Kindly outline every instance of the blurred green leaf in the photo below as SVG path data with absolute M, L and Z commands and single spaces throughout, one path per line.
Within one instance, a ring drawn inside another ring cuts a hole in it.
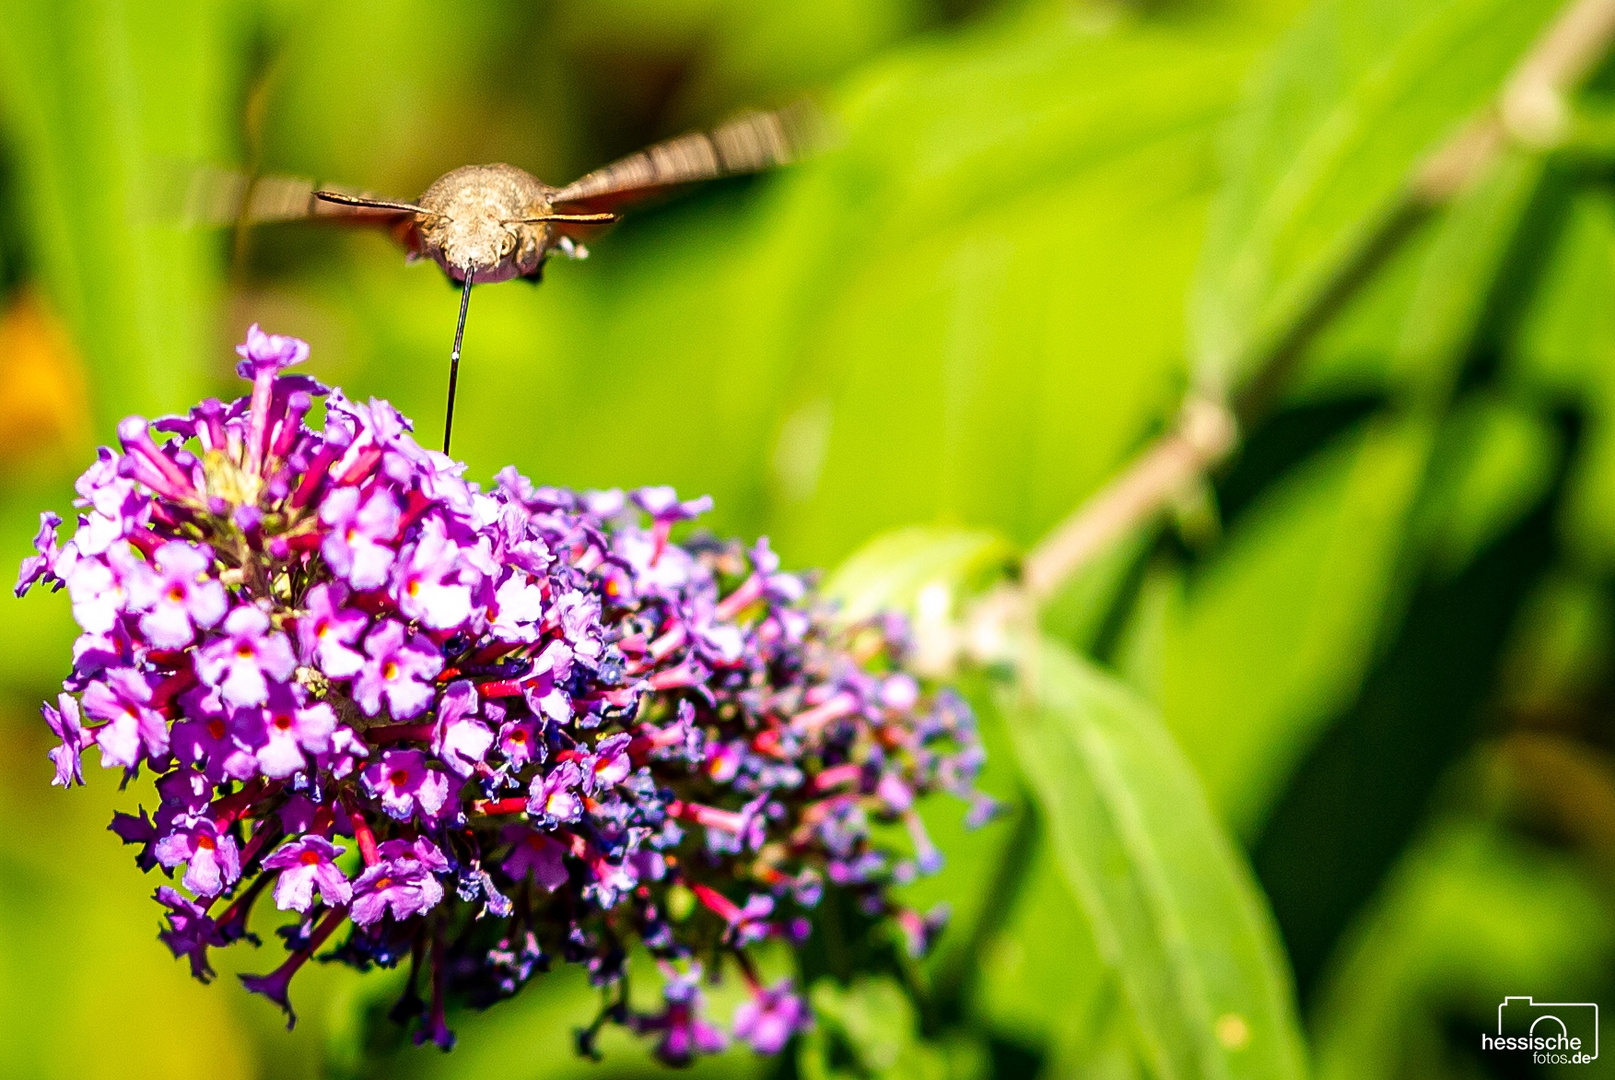
M 1057 864 L 1046 828 L 1040 831 L 1027 866 L 1027 877 L 1010 917 L 973 961 L 980 967 L 979 1009 L 995 1032 L 1030 1046 L 1086 1048 L 1096 1033 L 1092 1030 L 1107 1008 L 1106 998 L 1115 994 L 1114 979 L 1089 932 L 1083 910 Z
M 1522 611 L 1513 644 L 1500 680 L 1506 707 L 1520 715 L 1548 715 L 1568 702 L 1581 702 L 1596 694 L 1615 657 L 1615 603 L 1598 577 L 1564 569 L 1542 582 Z
M 1538 412 L 1506 399 L 1477 395 L 1457 406 L 1442 437 L 1446 444 L 1433 462 L 1428 495 L 1420 513 L 1429 535 L 1419 540 L 1428 547 L 1432 574 L 1448 580 L 1540 503 L 1552 484 L 1561 452 L 1559 432 Z
M 793 411 L 814 408 L 825 432 L 806 482 L 777 486 L 771 515 L 780 544 L 813 559 L 834 559 L 869 535 L 910 522 L 966 522 L 998 528 L 1018 544 L 1029 544 L 1094 489 L 1173 411 L 1183 380 L 1183 298 L 1213 185 L 1213 137 L 1254 57 L 1274 36 L 1286 5 L 1227 4 L 1167 17 L 1088 23 L 1059 7 L 898 53 L 851 85 L 842 96 L 846 145 L 806 169 L 788 207 L 815 236 L 794 305 L 810 315 L 784 324 L 797 365 L 789 396 Z
M 843 989 L 827 979 L 815 984 L 809 997 L 816 1019 L 815 1029 L 802 1040 L 796 1064 L 805 1080 L 970 1080 L 981 1075 L 985 1061 L 977 1057 L 974 1068 L 950 1068 L 950 1060 L 941 1050 L 918 1037 L 916 1014 L 905 992 L 889 978 L 862 979 Z
M 925 603 L 927 594 L 944 603 L 942 615 L 950 614 L 956 602 L 971 590 L 978 590 L 1006 571 L 1011 562 L 1011 550 L 1005 541 L 992 532 L 924 527 L 912 527 L 877 537 L 845 560 L 823 584 L 824 596 L 841 604 L 841 617 L 854 623 L 888 610 L 912 614 Z
M 1593 185 L 1573 194 L 1563 227 L 1519 327 L 1505 379 L 1524 394 L 1578 406 L 1588 413 L 1587 446 L 1572 473 L 1565 520 L 1568 541 L 1576 555 L 1606 572 L 1615 567 L 1615 463 L 1615 303 L 1615 196 L 1605 186 Z
M 1214 557 L 1192 571 L 1168 572 L 1159 622 L 1133 632 L 1160 636 L 1131 646 L 1130 673 L 1143 660 L 1156 674 L 1152 693 L 1226 819 L 1242 834 L 1261 820 L 1273 795 L 1322 722 L 1351 697 L 1366 668 L 1397 573 L 1410 512 L 1426 470 L 1435 428 L 1429 420 L 1384 417 L 1344 436 L 1282 477 L 1232 529 Z
M 1497 1008 L 1506 994 L 1533 994 L 1540 1000 L 1592 1000 L 1603 984 L 1598 960 L 1610 949 L 1610 910 L 1592 881 L 1565 857 L 1513 839 L 1478 821 L 1439 821 L 1409 850 L 1383 894 L 1359 923 L 1320 998 L 1317 1016 L 1317 1076 L 1331 1080 L 1370 1076 L 1388 1079 L 1469 1074 L 1474 1046 L 1453 1044 L 1494 1027 Z
M 1407 248 L 1386 281 L 1347 307 L 1330 335 L 1303 357 L 1303 369 L 1320 359 L 1329 370 L 1301 399 L 1328 404 L 1327 384 L 1377 395 L 1377 412 L 1297 453 L 1287 432 L 1308 422 L 1305 409 L 1295 406 L 1254 429 L 1222 486 L 1230 516 L 1224 543 L 1186 571 L 1157 625 L 1158 642 L 1134 641 L 1129 664 L 1151 656 L 1156 684 L 1146 683 L 1210 789 L 1213 801 L 1242 836 L 1258 827 L 1279 787 L 1325 723 L 1354 695 L 1377 643 L 1398 624 L 1407 591 L 1438 542 L 1454 569 L 1544 480 L 1509 471 L 1518 463 L 1552 461 L 1531 454 L 1545 445 L 1519 441 L 1501 473 L 1473 471 L 1475 444 L 1447 420 L 1450 396 L 1492 305 L 1525 209 L 1538 188 L 1540 161 L 1510 154 L 1427 225 L 1418 243 Z M 1347 379 L 1337 358 L 1342 353 L 1362 355 Z M 1477 485 L 1455 500 L 1458 475 Z
M 149 190 L 161 163 L 216 159 L 228 125 L 225 118 L 232 64 L 232 11 L 222 3 L 155 2 L 132 7 L 103 0 L 72 0 L 58 4 L 11 3 L 0 21 L 0 104 L 17 152 L 32 257 L 51 296 L 74 329 L 93 371 L 97 433 L 108 438 L 115 421 L 130 412 L 167 412 L 199 398 L 212 327 L 209 309 L 216 240 L 151 223 Z
M 1435 0 L 1423 4 L 1394 0 L 1328 0 L 1315 6 L 1278 49 L 1229 130 L 1225 152 L 1227 178 L 1214 207 L 1192 299 L 1195 362 L 1201 379 L 1215 386 L 1236 385 L 1251 374 L 1251 367 L 1280 339 L 1394 212 L 1413 166 L 1488 98 L 1560 3 L 1555 0 Z
M 1242 861 L 1212 814 L 1190 766 L 1151 710 L 1130 692 L 1057 644 L 1045 643 L 1026 663 L 1021 685 L 1005 690 L 1002 698 L 1019 760 L 1040 803 L 1057 863 L 1085 911 L 1103 956 L 1116 970 L 1147 1064 L 1163 1080 L 1209 1077 L 1297 1078 L 1304 1075 L 1302 1043 L 1288 981 L 1271 923 Z

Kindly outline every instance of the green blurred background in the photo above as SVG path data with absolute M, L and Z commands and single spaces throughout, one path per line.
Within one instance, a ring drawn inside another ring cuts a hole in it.
M 556 0 L 548 2 L 0 0 L 0 520 L 8 561 L 23 557 L 41 507 L 66 508 L 70 480 L 125 413 L 178 411 L 206 393 L 234 393 L 231 348 L 252 320 L 312 342 L 311 372 L 353 394 L 388 396 L 436 443 L 456 295 L 433 266 L 408 266 L 384 238 L 294 224 L 233 236 L 176 229 L 148 211 L 165 169 L 200 162 L 306 174 L 409 198 L 454 165 L 504 159 L 557 184 L 653 139 L 812 91 L 835 120 L 835 147 L 778 175 L 718 183 L 635 215 L 543 282 L 477 289 L 466 339 L 455 449 L 483 480 L 509 461 L 542 482 L 589 487 L 664 483 L 715 496 L 718 531 L 771 538 L 790 566 L 833 566 L 880 533 L 911 524 L 993 530 L 1024 551 L 1171 424 L 1190 387 L 1241 389 L 1242 445 L 1227 465 L 1093 563 L 1045 612 L 1045 628 L 1156 708 L 1266 897 L 1292 974 L 1312 1072 L 1325 1078 L 1546 1075 L 1478 1048 L 1504 994 L 1615 1004 L 1615 80 L 1600 67 L 1551 138 L 1507 147 L 1460 197 L 1411 223 L 1333 305 L 1317 303 L 1383 227 L 1420 158 L 1488 103 L 1561 4 L 1548 0 Z M 392 981 L 322 967 L 298 978 L 296 1032 L 232 978 L 273 961 L 236 948 L 204 988 L 156 942 L 152 887 L 104 828 L 111 808 L 139 802 L 96 768 L 87 792 L 51 789 L 37 704 L 67 669 L 71 628 L 65 598 L 32 596 L 0 623 L 0 1077 L 621 1076 L 653 1071 L 641 1047 L 609 1039 L 603 1066 L 572 1058 L 569 1030 L 590 1017 L 594 998 L 570 973 L 551 974 L 493 1013 L 458 1018 L 461 1047 L 448 1056 L 394 1046 L 373 1018 Z M 992 788 L 1020 811 L 967 837 L 950 806 L 931 809 L 951 862 L 915 899 L 950 901 L 955 921 L 921 979 L 952 987 L 951 1008 L 927 1011 L 870 990 L 855 1005 L 890 1051 L 834 1076 L 1134 1076 L 1163 1071 L 1117 1014 L 1116 977 L 1026 800 L 1000 717 L 982 694 Z M 767 1076 L 772 1066 L 732 1051 L 700 1072 Z

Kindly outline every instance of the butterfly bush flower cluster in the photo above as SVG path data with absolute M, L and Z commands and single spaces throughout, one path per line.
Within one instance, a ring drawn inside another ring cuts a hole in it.
M 661 1058 L 678 1064 L 737 1039 L 774 1054 L 811 1019 L 791 980 L 764 983 L 748 950 L 769 938 L 800 943 L 825 889 L 845 890 L 869 915 L 889 917 L 922 950 L 938 920 L 894 905 L 888 887 L 941 865 L 915 810 L 916 798 L 938 789 L 961 795 L 977 822 L 992 811 L 972 785 L 982 757 L 969 712 L 953 694 L 924 686 L 903 668 L 904 628 L 893 618 L 843 628 L 766 546 L 671 538 L 672 529 L 707 509 L 664 488 L 588 493 L 538 487 L 508 468 L 486 492 L 462 479 L 463 466 L 416 444 L 407 421 L 382 400 L 361 404 L 286 369 L 307 357 L 306 344 L 253 329 L 239 352 L 251 395 L 153 422 L 131 416 L 77 484 L 78 528 L 64 543 L 48 513 L 17 587 L 66 586 L 81 633 L 62 693 L 42 711 L 61 744 L 51 751 L 56 785 L 82 784 L 85 750 L 128 779 L 155 773 L 156 808 L 116 816 L 110 828 L 172 882 L 155 890 L 167 924 L 160 937 L 204 981 L 212 975 L 209 950 L 250 938 L 264 903 L 295 915 L 278 931 L 288 955 L 271 972 L 242 980 L 293 1016 L 289 984 L 310 958 L 409 969 L 408 989 L 392 1015 L 447 1049 L 446 999 L 486 1007 L 559 960 L 584 965 L 595 984 L 622 992 L 579 1037 L 584 1046 L 607 1019 L 654 1038 Z M 664 976 L 663 1006 L 649 1013 L 629 1007 L 624 965 L 636 947 L 651 955 Z M 726 1030 L 702 1012 L 702 985 L 731 967 L 751 989 Z M 911 840 L 896 846 L 873 839 L 874 822 L 901 823 Z M 323 398 L 322 429 L 304 422 Z

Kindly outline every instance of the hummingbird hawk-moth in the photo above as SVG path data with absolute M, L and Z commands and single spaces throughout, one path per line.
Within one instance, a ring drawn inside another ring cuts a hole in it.
M 380 227 L 394 235 L 411 259 L 432 258 L 462 288 L 449 375 L 443 452 L 449 451 L 458 365 L 472 284 L 520 279 L 539 280 L 546 260 L 555 249 L 574 259 L 587 256 L 582 240 L 619 219 L 622 207 L 646 195 L 691 182 L 756 172 L 795 160 L 815 139 L 816 118 L 810 106 L 801 104 L 775 112 L 746 112 L 708 132 L 691 133 L 656 144 L 589 173 L 562 187 L 552 187 L 520 168 L 504 163 L 460 167 L 435 180 L 415 202 L 382 198 L 359 190 L 317 185 L 313 180 L 280 176 L 247 177 L 236 173 L 200 172 L 193 174 L 183 195 L 182 217 L 189 223 L 244 225 L 314 219 Z

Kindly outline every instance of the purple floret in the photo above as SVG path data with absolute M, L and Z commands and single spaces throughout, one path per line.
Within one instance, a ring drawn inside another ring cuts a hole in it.
M 379 759 L 362 771 L 364 783 L 369 793 L 377 800 L 385 813 L 399 821 L 406 821 L 416 816 L 429 820 L 435 819 L 443 809 L 449 790 L 449 782 L 442 772 L 428 768 L 425 756 L 417 750 L 392 750 L 383 753 Z
M 290 678 L 296 666 L 295 656 L 285 635 L 271 630 L 269 617 L 255 606 L 237 607 L 227 616 L 222 627 L 223 636 L 201 647 L 197 654 L 196 672 L 204 682 L 218 688 L 225 703 L 236 706 L 261 705 L 268 699 L 270 680 L 283 681 Z
M 212 897 L 237 880 L 240 874 L 239 849 L 233 836 L 219 830 L 213 821 L 204 817 L 186 820 L 157 841 L 154 850 L 158 863 L 167 868 L 174 868 L 183 863 L 187 866 L 182 882 L 185 888 L 199 896 Z
M 744 1041 L 758 1054 L 770 1056 L 779 1053 L 794 1034 L 808 1026 L 810 1017 L 805 1004 L 792 988 L 791 980 L 787 978 L 766 989 L 758 987 L 751 996 L 737 1007 L 732 1025 L 735 1036 Z
M 394 920 L 402 921 L 432 909 L 443 900 L 444 891 L 435 874 L 448 868 L 448 863 L 431 842 L 421 839 L 412 844 L 399 840 L 382 845 L 380 851 L 381 861 L 368 868 L 354 885 L 354 896 L 351 913 L 354 922 L 361 926 L 369 926 L 390 912 Z
M 317 888 L 326 906 L 337 907 L 345 906 L 352 899 L 353 891 L 349 880 L 332 861 L 344 851 L 323 837 L 308 835 L 285 843 L 263 861 L 265 870 L 280 870 L 274 892 L 274 901 L 279 909 L 307 912 L 313 902 L 313 894 Z
M 366 714 L 373 716 L 381 714 L 384 699 L 388 711 L 394 719 L 407 719 L 419 715 L 433 699 L 432 680 L 443 667 L 441 655 L 421 634 L 410 635 L 402 623 L 388 618 L 371 630 L 364 642 L 365 662 L 353 685 L 354 699 Z
M 131 605 L 142 612 L 139 627 L 153 646 L 166 649 L 182 648 L 194 640 L 197 630 L 211 628 L 224 618 L 229 603 L 223 586 L 206 575 L 213 562 L 212 550 L 179 541 L 172 541 L 161 546 L 153 555 L 148 565 L 131 575 L 128 588 Z

